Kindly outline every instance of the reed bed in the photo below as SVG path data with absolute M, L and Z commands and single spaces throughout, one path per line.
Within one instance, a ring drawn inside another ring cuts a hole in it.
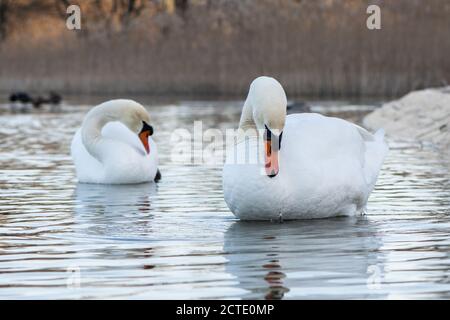
M 107 28 L 96 20 L 85 21 L 82 31 L 66 31 L 64 19 L 56 13 L 47 10 L 33 16 L 10 37 L 0 42 L 0 91 L 7 92 L 20 89 L 34 91 L 55 90 L 68 93 L 93 94 L 127 94 L 214 96 L 237 96 L 245 93 L 251 80 L 259 75 L 270 75 L 278 78 L 291 96 L 338 97 L 398 96 L 415 89 L 433 86 L 447 85 L 450 80 L 450 0 L 347 1 L 327 0 L 308 1 L 282 0 L 207 0 L 195 1 L 182 13 L 147 9 L 125 26 L 118 28 Z M 366 29 L 367 9 L 368 4 L 378 4 L 381 8 L 382 30 Z

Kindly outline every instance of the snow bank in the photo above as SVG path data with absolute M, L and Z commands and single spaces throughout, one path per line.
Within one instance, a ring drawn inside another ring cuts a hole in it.
M 450 86 L 442 88 L 430 89 L 412 92 L 398 100 L 387 103 L 364 118 L 364 125 L 370 129 L 384 128 L 389 136 L 395 139 L 410 140 L 416 140 L 424 142 L 431 142 L 443 150 L 450 155 Z

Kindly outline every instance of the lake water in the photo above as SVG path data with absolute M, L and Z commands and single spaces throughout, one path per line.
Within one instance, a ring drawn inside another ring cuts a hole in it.
M 12 114 L 6 111 L 0 114 L 0 299 L 69 299 L 76 298 L 185 299 L 222 298 L 263 299 L 354 298 L 359 299 L 450 298 L 450 175 L 447 160 L 431 147 L 412 142 L 390 141 L 391 150 L 384 166 L 376 188 L 369 201 L 367 215 L 361 217 L 278 223 L 244 223 L 236 220 L 224 204 L 221 186 L 221 166 L 180 165 L 171 161 L 171 132 L 178 127 L 192 130 L 194 120 L 203 120 L 203 128 L 236 128 L 241 110 L 240 103 L 185 103 L 176 105 L 150 106 L 149 110 L 154 120 L 155 138 L 159 147 L 162 178 L 161 183 L 126 186 L 77 185 L 69 152 L 71 139 L 88 107 L 67 105 L 61 113 Z M 368 108 L 353 107 L 337 114 L 357 122 Z M 316 110 L 336 114 L 337 102 L 315 102 Z

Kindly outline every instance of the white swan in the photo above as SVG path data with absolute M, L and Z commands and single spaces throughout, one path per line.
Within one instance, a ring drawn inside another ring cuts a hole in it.
M 287 98 L 281 84 L 275 79 L 261 76 L 252 82 L 242 113 L 237 143 L 227 151 L 227 158 L 223 171 L 224 198 L 231 211 L 242 220 L 262 220 L 322 218 L 336 216 L 349 216 L 363 213 L 369 196 L 374 187 L 388 148 L 384 140 L 384 131 L 380 130 L 373 135 L 361 127 L 340 119 L 310 113 L 286 115 Z
M 153 129 L 150 125 L 149 115 L 143 106 L 131 100 L 112 100 L 99 105 L 90 110 L 84 120 L 81 128 L 76 133 L 72 141 L 71 152 L 74 161 L 79 182 L 86 183 L 115 184 L 123 184 L 140 183 L 158 180 L 160 176 L 158 169 L 158 160 L 156 144 L 150 137 L 153 133 Z

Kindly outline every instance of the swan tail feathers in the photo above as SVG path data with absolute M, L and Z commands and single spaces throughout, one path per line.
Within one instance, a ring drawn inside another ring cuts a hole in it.
M 375 139 L 374 135 L 365 129 L 355 124 L 352 125 L 358 130 L 358 131 L 361 136 L 365 142 L 372 141 L 376 140 Z
M 154 179 L 154 182 L 158 182 L 160 181 L 162 177 L 161 173 L 159 169 L 157 169 L 156 175 Z
M 386 131 L 382 128 L 381 128 L 375 132 L 374 137 L 376 141 L 383 141 L 384 143 L 385 132 Z
M 374 139 L 373 141 L 366 141 L 365 168 L 364 166 L 365 177 L 371 192 L 374 187 L 385 158 L 389 150 L 388 145 L 385 140 L 385 129 L 380 129 L 373 135 Z

